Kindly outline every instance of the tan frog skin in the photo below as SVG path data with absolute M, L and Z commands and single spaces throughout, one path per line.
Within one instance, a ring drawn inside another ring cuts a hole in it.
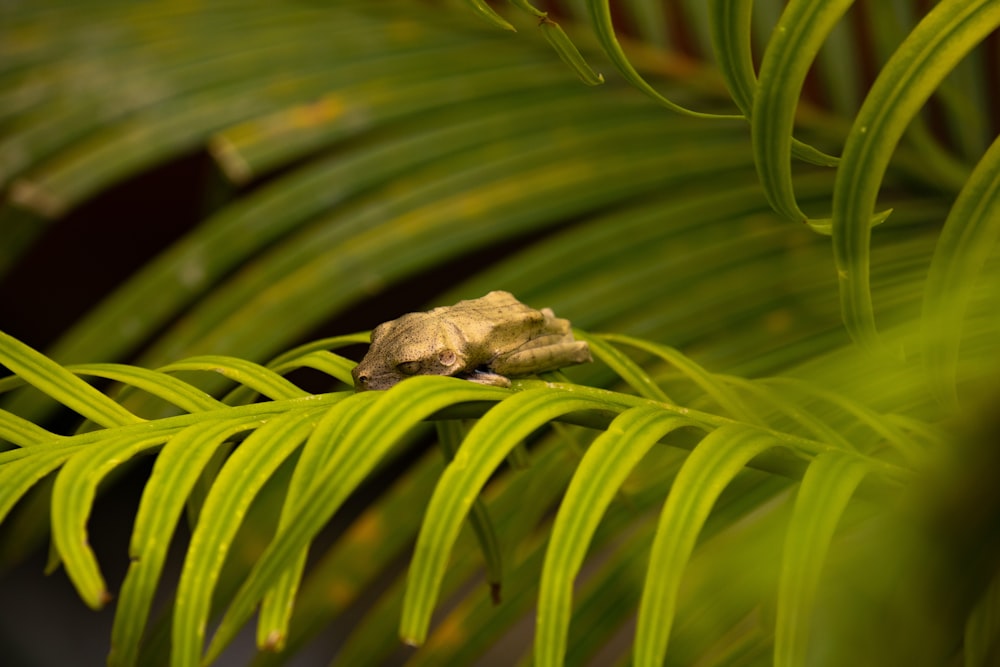
M 370 350 L 352 372 L 357 391 L 388 389 L 405 378 L 416 375 L 437 375 L 454 376 L 484 384 L 507 387 L 511 377 L 527 376 L 593 360 L 587 342 L 574 340 L 569 320 L 556 317 L 550 309 L 536 310 L 520 302 L 510 292 L 494 291 L 480 298 L 462 301 L 452 306 L 440 307 L 426 312 L 410 313 L 380 325 L 373 330 Z

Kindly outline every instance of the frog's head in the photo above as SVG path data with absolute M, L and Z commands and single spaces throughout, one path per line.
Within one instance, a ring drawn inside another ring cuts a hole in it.
M 405 378 L 416 375 L 454 375 L 464 368 L 464 356 L 461 350 L 461 341 L 455 338 L 459 333 L 439 319 L 427 313 L 411 313 L 380 325 L 372 331 L 371 345 L 366 355 L 352 371 L 356 391 L 388 389 Z

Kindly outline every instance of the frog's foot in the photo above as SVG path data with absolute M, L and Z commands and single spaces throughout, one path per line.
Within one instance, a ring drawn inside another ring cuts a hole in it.
M 490 386 L 496 386 L 506 388 L 511 387 L 511 382 L 506 376 L 488 371 L 482 370 L 476 370 L 462 377 L 472 382 Z

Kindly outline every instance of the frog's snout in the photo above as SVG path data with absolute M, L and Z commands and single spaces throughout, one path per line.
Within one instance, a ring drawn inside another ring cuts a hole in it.
M 370 377 L 366 369 L 362 368 L 363 364 L 359 364 L 351 371 L 354 382 L 355 391 L 365 391 L 369 389 Z
M 391 387 L 398 382 L 399 378 L 390 373 L 385 372 L 381 365 L 377 363 L 373 363 L 367 358 L 361 361 L 351 372 L 354 383 L 354 387 L 357 392 L 375 390 L 383 390 Z

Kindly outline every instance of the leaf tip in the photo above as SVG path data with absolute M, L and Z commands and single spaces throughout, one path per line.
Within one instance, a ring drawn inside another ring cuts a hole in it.
M 473 12 L 488 23 L 496 27 L 513 32 L 517 32 L 516 28 L 484 2 L 473 0 L 470 3 Z
M 112 594 L 105 588 L 101 588 L 92 599 L 86 600 L 87 605 L 94 610 L 101 610 L 114 599 Z
M 275 653 L 280 652 L 284 649 L 286 634 L 277 629 L 273 629 L 268 632 L 260 646 L 261 650 Z
M 569 66 L 586 85 L 594 86 L 603 83 L 603 75 L 595 72 L 586 62 L 582 55 L 558 23 L 550 19 L 545 15 L 541 15 L 539 23 L 539 28 L 546 39 L 557 53 L 563 62 Z
M 890 208 L 884 211 L 877 213 L 872 217 L 871 221 L 871 225 L 874 226 L 881 224 L 887 220 L 892 213 L 894 209 Z

